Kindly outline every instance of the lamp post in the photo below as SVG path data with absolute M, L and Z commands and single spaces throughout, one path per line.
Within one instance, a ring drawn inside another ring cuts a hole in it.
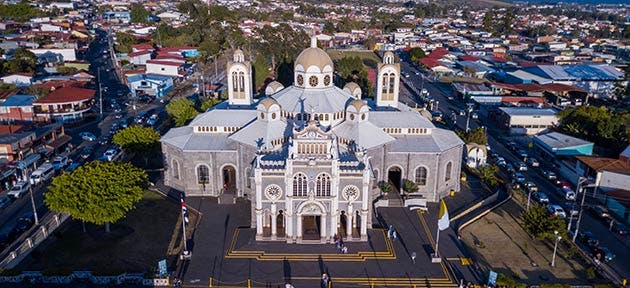
M 31 202 L 33 213 L 33 214 L 35 225 L 39 225 L 39 218 L 38 216 L 34 198 L 33 191 L 31 183 L 30 175 L 28 170 L 25 166 L 25 168 L 18 168 L 21 170 L 22 176 L 22 180 L 26 182 L 29 187 L 29 194 Z
M 582 184 L 588 180 L 588 179 L 584 177 L 580 177 L 578 180 L 578 184 L 576 190 L 576 192 L 580 192 L 582 193 L 582 197 L 580 206 L 580 210 L 578 214 L 578 219 L 576 225 L 576 229 L 573 236 L 572 241 L 575 243 L 579 229 L 583 212 L 584 208 L 585 196 L 586 194 L 582 186 Z
M 559 241 L 563 238 L 560 236 L 558 236 L 558 232 L 559 233 L 556 229 L 554 232 L 554 235 L 556 235 L 555 243 L 554 248 L 551 265 L 553 267 L 555 267 L 555 260 L 557 249 L 557 248 Z
M 529 210 L 531 198 L 531 190 L 530 188 L 526 189 L 528 190 L 528 195 L 527 199 L 526 210 Z
M 469 127 L 470 117 L 473 109 L 471 104 L 468 104 L 467 111 L 466 109 L 467 114 L 466 129 L 466 130 L 464 131 L 469 132 Z

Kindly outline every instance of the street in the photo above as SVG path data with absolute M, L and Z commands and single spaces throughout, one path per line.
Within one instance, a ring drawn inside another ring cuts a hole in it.
M 609 248 L 617 257 L 606 264 L 625 280 L 630 278 L 630 237 L 626 235 L 618 235 L 609 231 L 609 227 L 586 211 L 584 211 L 581 222 L 580 231 L 591 231 L 600 241 L 600 245 Z M 456 112 L 466 108 L 466 104 L 459 98 L 455 97 L 454 100 L 449 100 L 450 90 L 446 90 L 443 84 L 432 81 L 420 71 L 405 61 L 401 61 L 401 74 L 405 73 L 410 76 L 406 79 L 412 82 L 417 90 L 427 89 L 430 95 L 438 105 L 438 109 L 443 112 L 446 123 L 453 123 L 451 115 L 456 115 L 455 127 L 465 131 L 467 117 Z M 507 148 L 506 144 L 513 139 L 518 144 L 518 148 L 527 151 L 532 156 L 528 143 L 532 140 L 525 137 L 510 137 L 505 131 L 498 128 L 496 123 L 484 118 L 479 114 L 479 120 L 470 119 L 470 130 L 475 129 L 481 125 L 487 128 L 488 144 L 491 148 L 490 153 L 496 153 L 505 159 L 507 163 L 515 164 L 523 160 L 514 151 Z M 550 198 L 552 204 L 559 204 L 566 210 L 564 195 L 560 195 L 558 188 L 541 174 L 544 169 L 550 168 L 551 164 L 544 161 L 544 159 L 538 158 L 541 164 L 540 168 L 529 166 L 527 171 L 520 172 L 529 181 L 534 182 L 541 192 L 545 192 Z M 584 209 L 587 209 L 588 205 L 595 205 L 599 203 L 588 194 Z M 579 243 L 586 253 L 590 255 L 589 249 Z M 419 102 L 418 97 L 407 97 L 412 101 Z M 581 199 L 581 193 L 575 199 Z M 576 229 L 574 222 L 572 230 Z M 421 72 L 416 76 L 416 71 Z M 405 95 L 411 95 L 408 91 Z M 436 123 L 436 127 L 442 124 Z M 403 94 L 401 90 L 401 99 Z

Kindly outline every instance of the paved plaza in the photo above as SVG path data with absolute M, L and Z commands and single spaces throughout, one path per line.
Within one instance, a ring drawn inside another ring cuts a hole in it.
M 440 242 L 440 250 L 445 261 L 441 263 L 431 263 L 431 256 L 434 250 L 437 211 L 432 208 L 426 213 L 399 208 L 379 208 L 378 218 L 373 223 L 380 223 L 380 227 L 395 226 L 398 236 L 396 240 L 388 239 L 386 230 L 377 226 L 369 230 L 367 242 L 345 242 L 349 250 L 347 254 L 340 254 L 334 244 L 289 244 L 278 241 L 255 241 L 255 230 L 250 228 L 250 202 L 239 201 L 234 205 L 221 205 L 209 199 L 190 197 L 187 203 L 202 213 L 201 220 L 190 243 L 193 251 L 192 259 L 183 267 L 182 275 L 187 287 L 208 287 L 211 280 L 214 287 L 225 286 L 247 287 L 248 278 L 252 287 L 276 287 L 288 282 L 297 287 L 315 287 L 323 273 L 327 273 L 336 287 L 368 287 L 372 285 L 383 287 L 419 286 L 452 287 L 462 278 L 473 280 L 467 270 L 467 259 L 455 244 L 450 243 L 453 239 L 448 230 L 442 232 L 444 236 Z M 411 256 L 416 254 L 415 264 Z

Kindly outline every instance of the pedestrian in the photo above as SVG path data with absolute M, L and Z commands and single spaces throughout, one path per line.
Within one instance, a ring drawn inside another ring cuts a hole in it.
M 321 286 L 323 288 L 328 288 L 328 284 L 329 280 L 328 276 L 325 272 L 323 275 L 322 273 Z
M 338 248 L 338 253 L 342 253 L 344 245 L 340 243 L 340 244 Z
M 347 246 L 343 246 L 342 250 L 342 254 L 347 254 L 348 253 L 348 249 Z
M 395 242 L 397 238 L 397 234 L 395 230 L 392 232 L 392 237 Z

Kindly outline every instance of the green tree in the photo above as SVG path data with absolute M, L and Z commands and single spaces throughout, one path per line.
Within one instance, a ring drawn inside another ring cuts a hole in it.
M 37 56 L 28 50 L 21 48 L 15 50 L 10 60 L 4 62 L 4 68 L 6 73 L 29 72 L 31 73 L 36 71 L 38 60 Z
M 150 14 L 144 7 L 142 4 L 136 3 L 137 4 L 132 4 L 130 10 L 130 19 L 131 23 L 148 23 L 148 18 Z
M 499 184 L 500 180 L 497 174 L 499 170 L 499 167 L 495 165 L 487 165 L 483 166 L 479 166 L 478 170 L 480 174 L 480 179 L 484 182 L 490 187 L 494 187 Z
M 487 145 L 487 136 L 486 131 L 483 127 L 479 127 L 475 129 L 468 132 L 464 132 L 463 130 L 457 130 L 455 131 L 458 136 L 466 143 L 474 143 L 482 145 Z
M 121 147 L 125 152 L 141 156 L 144 160 L 145 166 L 148 165 L 148 157 L 152 155 L 159 150 L 159 146 L 160 134 L 150 127 L 135 126 L 131 126 L 122 130 L 121 130 L 113 136 L 113 142 Z
M 415 182 L 405 179 L 403 185 L 403 191 L 409 194 L 417 192 L 419 190 L 418 186 Z
M 201 103 L 200 109 L 202 113 L 203 112 L 204 112 L 221 102 L 221 100 L 214 98 L 210 98 L 205 100 Z
M 550 217 L 545 208 L 540 205 L 534 205 L 528 210 L 522 213 L 521 216 L 525 230 L 531 235 L 538 239 L 544 239 L 555 240 L 556 235 L 555 235 L 554 231 L 558 231 L 558 235 L 566 239 L 566 225 L 563 219 L 559 217 Z
M 329 20 L 330 21 L 326 21 L 326 22 L 324 25 L 323 31 L 322 31 L 324 34 L 331 35 L 336 32 L 335 29 L 334 23 L 333 22 Z
M 69 75 L 74 74 L 78 72 L 78 69 L 74 67 L 61 66 L 56 68 L 57 72 L 57 73 L 65 75 Z
M 605 107 L 587 106 L 581 106 L 576 108 L 563 110 L 558 113 L 561 132 L 569 134 L 586 140 L 591 141 L 600 146 L 612 149 L 612 154 L 615 154 L 625 147 L 630 140 L 630 112 L 626 110 L 615 111 L 609 110 Z
M 354 82 L 358 84 L 361 89 L 362 93 L 362 98 L 373 98 L 373 91 L 372 87 L 370 83 L 367 79 L 367 71 L 364 64 L 360 57 L 356 56 L 346 56 L 337 61 L 335 65 L 336 70 L 342 82 L 341 85 L 342 86 L 349 82 Z
M 412 47 L 408 52 L 410 59 L 412 62 L 416 62 L 420 59 L 426 57 L 425 51 L 419 47 Z
M 186 124 L 190 120 L 197 116 L 200 112 L 195 109 L 195 104 L 190 100 L 185 98 L 181 98 L 173 101 L 166 105 L 166 109 L 168 114 L 174 121 L 176 126 L 182 126 Z
M 393 190 L 392 185 L 386 182 L 382 182 L 381 184 L 380 182 L 379 188 L 380 188 L 382 192 L 386 194 L 391 192 Z
M 16 21 L 21 22 L 27 21 L 35 17 L 44 16 L 45 14 L 43 11 L 30 6 L 30 5 L 27 1 L 23 1 L 16 4 L 6 4 L 0 5 L 0 18 L 5 19 L 11 19 Z
M 131 46 L 135 44 L 138 44 L 138 40 L 136 39 L 134 35 L 128 33 L 122 32 L 117 32 L 116 35 L 116 44 L 114 48 L 116 52 L 123 53 L 128 53 L 132 52 L 132 50 Z
M 70 214 L 73 218 L 99 225 L 105 225 L 105 230 L 109 233 L 109 224 L 118 221 L 134 208 L 136 203 L 141 200 L 143 192 L 147 183 L 147 174 L 142 170 L 128 163 L 95 161 L 54 178 L 45 195 L 45 204 L 53 211 Z
M 492 10 L 488 11 L 484 14 L 484 16 L 482 23 L 483 29 L 483 30 L 487 32 L 494 33 L 495 31 L 494 22 L 495 16 L 496 16 L 494 11 Z
M 515 13 L 514 9 L 510 7 L 511 8 L 508 8 L 503 16 L 502 21 L 502 33 L 507 34 L 512 33 L 514 29 L 513 28 L 513 22 L 515 19 Z

